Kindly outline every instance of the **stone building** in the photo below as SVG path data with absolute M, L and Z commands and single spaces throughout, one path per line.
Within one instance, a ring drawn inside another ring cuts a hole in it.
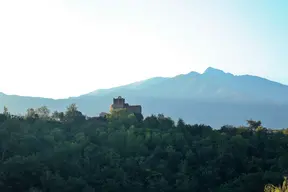
M 129 112 L 133 113 L 140 114 L 142 113 L 142 109 L 141 105 L 130 105 L 127 103 L 125 103 L 125 99 L 120 96 L 117 98 L 113 98 L 113 105 L 112 103 L 110 107 L 110 111 L 111 111 L 119 109 L 125 109 Z

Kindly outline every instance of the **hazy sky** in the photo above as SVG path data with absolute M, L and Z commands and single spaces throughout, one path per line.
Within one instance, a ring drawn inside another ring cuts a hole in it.
M 209 65 L 235 74 L 251 74 L 265 77 L 288 85 L 288 0 L 153 0 L 24 0 L 0 0 L 0 92 L 11 94 L 27 95 L 60 98 L 79 95 L 100 88 L 106 88 L 124 84 L 156 76 L 171 76 L 192 71 L 203 72 Z

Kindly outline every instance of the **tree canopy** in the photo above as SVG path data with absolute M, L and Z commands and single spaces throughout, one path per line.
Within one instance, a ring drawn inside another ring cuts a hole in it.
M 237 127 L 226 125 L 219 130 L 215 130 L 206 125 L 194 125 L 186 124 L 181 118 L 176 122 L 162 114 L 143 117 L 136 114 L 130 114 L 123 110 L 113 112 L 105 117 L 87 117 L 80 112 L 74 103 L 63 112 L 54 111 L 52 114 L 46 106 L 36 109 L 29 108 L 24 116 L 11 115 L 6 107 L 0 115 L 0 191 L 55 192 L 84 192 L 101 191 L 105 192 L 132 191 L 154 192 L 158 191 L 177 192 L 211 192 L 276 191 L 287 189 L 286 179 L 280 187 L 288 168 L 288 131 L 284 129 L 275 131 L 262 127 L 261 121 L 247 120 L 248 126 Z

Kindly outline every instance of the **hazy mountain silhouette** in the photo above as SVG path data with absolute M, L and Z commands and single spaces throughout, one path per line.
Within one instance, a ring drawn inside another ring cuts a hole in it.
M 7 106 L 12 113 L 24 113 L 26 109 L 31 107 L 35 108 L 44 105 L 48 106 L 52 110 L 65 110 L 66 106 L 72 103 L 76 103 L 84 114 L 91 116 L 95 116 L 104 111 L 108 111 L 113 98 L 120 95 L 126 98 L 126 101 L 131 104 L 141 104 L 145 115 L 162 113 L 175 119 L 182 118 L 189 123 L 199 123 L 208 124 L 214 127 L 218 128 L 225 124 L 239 125 L 245 124 L 245 120 L 250 119 L 261 120 L 264 126 L 275 128 L 288 128 L 288 86 L 259 77 L 248 75 L 238 76 L 210 67 L 202 74 L 195 72 L 191 72 L 187 74 L 182 74 L 171 78 L 161 77 L 157 77 L 114 88 L 108 89 L 97 90 L 81 96 L 72 98 L 56 100 L 50 99 L 0 94 L 0 107 Z
M 213 100 L 217 101 L 219 100 L 243 102 L 263 102 L 284 103 L 288 103 L 288 86 L 259 77 L 247 75 L 236 76 L 214 68 L 208 67 L 202 75 L 196 72 L 191 72 L 184 75 L 180 75 L 170 78 L 166 78 L 158 77 L 139 82 L 134 83 L 127 85 L 110 89 L 97 90 L 86 95 L 103 96 L 111 94 L 118 95 L 150 97 L 182 99 L 190 99 L 205 100 L 209 101 Z

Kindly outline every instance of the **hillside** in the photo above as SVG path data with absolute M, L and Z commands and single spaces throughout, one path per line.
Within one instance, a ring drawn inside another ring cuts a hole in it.
M 158 191 L 169 192 L 189 192 L 193 191 L 202 192 L 228 192 L 232 191 L 263 192 L 265 187 L 274 187 L 268 184 L 277 185 L 281 183 L 288 167 L 287 161 L 288 153 L 287 146 L 288 138 L 288 129 L 272 131 L 262 126 L 261 122 L 251 121 L 244 127 L 226 126 L 217 131 L 206 125 L 191 125 L 180 120 L 176 122 L 165 116 L 149 116 L 143 119 L 123 111 L 114 112 L 105 118 L 91 118 L 83 116 L 77 108 L 71 106 L 61 115 L 54 115 L 50 116 L 43 113 L 34 114 L 28 113 L 23 116 L 13 116 L 6 112 L 0 115 L 0 191 L 44 192 L 48 191 L 59 192 L 114 192 L 127 191 L 154 192 Z
M 51 110 L 65 110 L 66 106 L 72 103 L 76 103 L 79 108 L 83 113 L 91 116 L 95 116 L 102 112 L 108 111 L 113 98 L 120 95 L 126 98 L 127 102 L 134 104 L 141 104 L 143 108 L 143 115 L 157 114 L 161 113 L 170 116 L 174 119 L 182 118 L 189 123 L 203 123 L 208 124 L 216 128 L 220 128 L 224 123 L 234 125 L 242 125 L 248 119 L 261 119 L 265 126 L 273 128 L 279 128 L 288 127 L 288 86 L 287 86 L 258 77 L 246 75 L 240 76 L 236 76 L 217 69 L 209 68 L 202 74 L 192 72 L 171 78 L 158 77 L 115 88 L 104 90 L 98 90 L 79 97 L 58 100 L 39 98 L 15 96 L 10 95 L 0 94 L 0 107 L 7 106 L 12 113 L 24 113 L 27 108 L 31 107 L 35 108 L 44 105 L 48 106 Z

